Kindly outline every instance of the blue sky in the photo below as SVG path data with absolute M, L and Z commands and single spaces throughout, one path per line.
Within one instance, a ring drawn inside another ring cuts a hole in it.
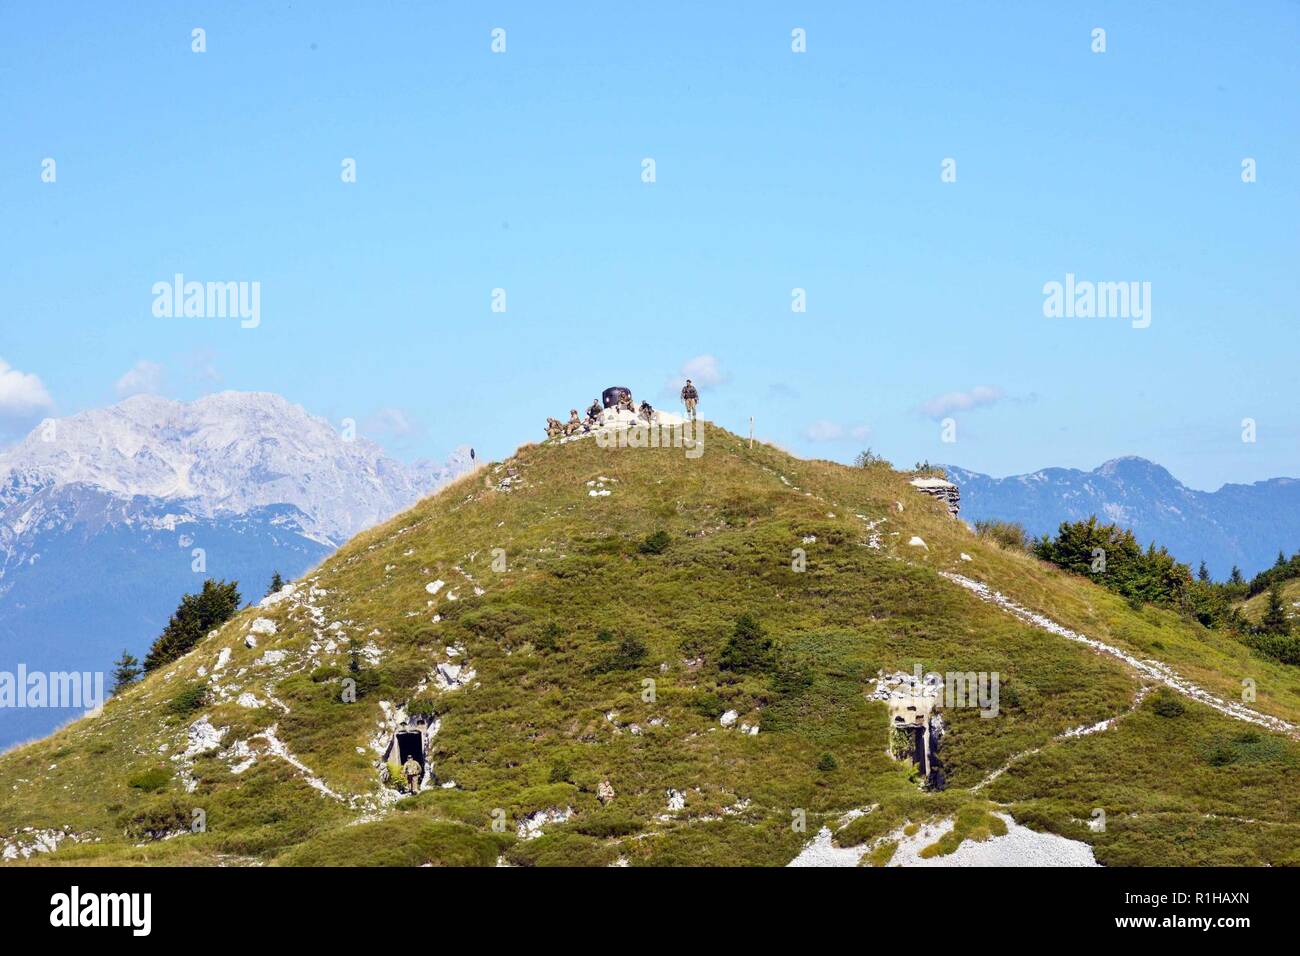
M 579 4 L 326 3 L 258 3 L 4 3 L 0 8 L 0 289 L 0 431 L 10 440 L 41 415 L 104 405 L 137 388 L 187 399 L 215 389 L 274 390 L 337 422 L 347 416 L 404 457 L 441 456 L 462 441 L 498 458 L 613 383 L 660 403 L 666 386 L 692 361 L 707 418 L 772 440 L 800 454 L 848 460 L 867 444 L 901 465 L 926 458 L 1002 475 L 1050 465 L 1089 467 L 1124 453 L 1151 457 L 1197 488 L 1300 472 L 1300 408 L 1294 400 L 1300 289 L 1300 6 L 1293 2 L 1096 4 Z M 179 272 L 191 280 L 261 282 L 261 323 L 153 316 L 151 287 Z M 1151 282 L 1151 321 L 1045 318 L 1043 286 L 1070 273 L 1087 280 Z M 957 421 L 956 443 L 940 440 L 945 413 Z M 506 289 L 507 313 L 490 311 L 492 289 Z M 806 30 L 807 53 L 791 52 L 791 29 Z M 1258 441 L 1241 442 L 1244 417 L 1258 421 Z M 791 312 L 793 288 L 806 288 L 807 312 Z M 957 182 L 940 182 L 941 162 L 956 159 Z M 1245 157 L 1256 160 L 1258 182 L 1241 182 Z M 206 30 L 206 53 L 191 52 L 194 27 Z M 56 182 L 41 182 L 43 159 L 56 160 Z M 1106 52 L 1091 52 L 1095 27 L 1106 29 Z M 506 53 L 491 52 L 496 27 L 506 30 Z M 357 182 L 340 180 L 347 157 L 356 159 Z M 656 182 L 641 181 L 644 158 L 655 159 Z

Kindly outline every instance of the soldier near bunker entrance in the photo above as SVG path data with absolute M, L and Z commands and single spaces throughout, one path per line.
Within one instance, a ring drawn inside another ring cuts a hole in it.
M 415 757 L 411 755 L 403 766 L 403 770 L 407 783 L 407 788 L 410 793 L 414 794 L 419 792 L 419 788 L 420 778 L 422 774 L 422 767 Z

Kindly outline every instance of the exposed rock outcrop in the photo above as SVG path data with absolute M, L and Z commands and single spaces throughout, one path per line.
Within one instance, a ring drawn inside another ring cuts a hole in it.
M 912 478 L 909 483 L 918 490 L 944 503 L 952 517 L 957 517 L 960 507 L 960 491 L 957 485 L 945 479 L 932 476 L 925 476 Z

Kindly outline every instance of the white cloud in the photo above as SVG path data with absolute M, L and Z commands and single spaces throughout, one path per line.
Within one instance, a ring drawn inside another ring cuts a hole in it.
M 24 373 L 12 367 L 4 360 L 0 358 L 0 416 L 16 419 L 26 418 L 51 408 L 54 402 L 39 377 L 31 373 Z
M 940 418 L 957 411 L 965 411 L 994 404 L 1005 397 L 1004 391 L 997 386 L 979 385 L 965 391 L 953 391 L 935 397 L 918 406 L 918 411 L 927 417 Z
M 702 354 L 689 359 L 683 363 L 677 376 L 669 380 L 664 387 L 664 395 L 676 398 L 687 379 L 691 379 L 693 383 L 701 392 L 726 383 L 727 376 L 721 369 L 717 358 L 710 354 Z
M 164 367 L 160 364 L 142 358 L 117 380 L 114 387 L 119 398 L 125 398 L 139 394 L 158 394 L 163 389 Z
M 412 419 L 404 410 L 394 407 L 383 407 L 376 411 L 363 422 L 363 432 L 400 438 L 422 434 L 424 430 L 422 425 Z
M 721 384 L 725 381 L 725 377 L 720 368 L 717 358 L 710 354 L 703 354 L 690 359 L 682 366 L 680 374 L 683 379 L 690 378 L 699 388 L 710 388 Z
M 863 424 L 847 425 L 827 420 L 818 420 L 805 428 L 801 434 L 806 440 L 814 442 L 828 442 L 866 439 L 870 434 L 870 428 Z

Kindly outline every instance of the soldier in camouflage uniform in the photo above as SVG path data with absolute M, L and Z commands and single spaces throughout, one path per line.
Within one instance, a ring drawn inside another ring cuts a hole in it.
M 406 778 L 408 791 L 414 794 L 419 793 L 419 785 L 422 769 L 418 761 L 412 755 L 403 766 L 403 772 Z
M 687 413 L 693 422 L 696 418 L 696 408 L 699 397 L 698 392 L 690 379 L 687 379 L 681 391 L 681 398 L 684 403 Z

